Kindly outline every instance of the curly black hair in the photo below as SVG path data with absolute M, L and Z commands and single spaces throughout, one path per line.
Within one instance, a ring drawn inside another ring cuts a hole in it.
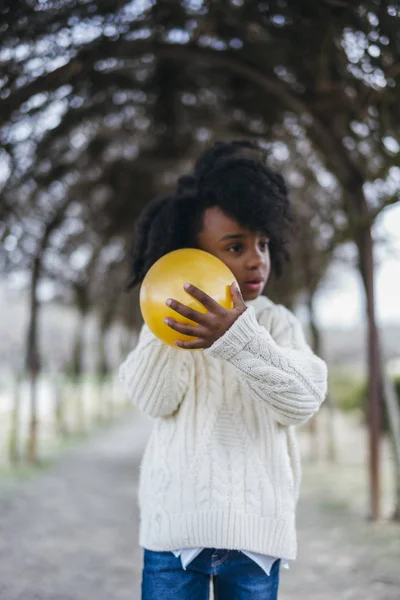
M 204 212 L 207 208 L 217 206 L 227 215 L 251 231 L 268 235 L 272 270 L 277 276 L 281 275 L 285 263 L 290 258 L 286 247 L 287 241 L 286 237 L 292 226 L 293 220 L 290 208 L 287 190 L 283 177 L 266 166 L 265 152 L 255 143 L 248 141 L 234 141 L 229 143 L 217 142 L 202 153 L 196 162 L 193 175 L 185 175 L 178 180 L 176 192 L 170 195 L 155 199 L 146 206 L 138 221 L 130 258 L 131 268 L 129 279 L 126 287 L 127 291 L 141 283 L 151 266 L 164 255 L 174 250 L 187 247 L 197 247 L 197 234 L 201 231 Z

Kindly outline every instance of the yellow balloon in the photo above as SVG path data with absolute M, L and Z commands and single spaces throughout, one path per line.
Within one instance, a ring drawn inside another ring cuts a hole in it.
M 163 342 L 172 346 L 176 340 L 192 340 L 197 338 L 182 334 L 172 329 L 164 323 L 164 318 L 169 317 L 186 324 L 197 325 L 194 322 L 184 317 L 167 306 L 165 303 L 168 298 L 172 298 L 193 309 L 203 313 L 207 312 L 206 308 L 183 288 L 185 283 L 191 283 L 206 293 L 226 309 L 232 309 L 233 305 L 230 286 L 236 280 L 230 269 L 219 259 L 210 253 L 198 249 L 186 248 L 170 252 L 159 259 L 149 270 L 142 283 L 140 291 L 140 308 L 145 322 L 153 333 Z

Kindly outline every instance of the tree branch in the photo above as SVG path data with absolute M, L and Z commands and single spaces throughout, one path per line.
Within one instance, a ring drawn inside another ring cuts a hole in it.
M 103 39 L 95 44 L 90 49 L 86 49 L 77 55 L 69 64 L 41 77 L 12 94 L 0 106 L 3 123 L 25 101 L 32 95 L 44 90 L 50 90 L 67 83 L 74 85 L 80 78 L 91 70 L 95 62 L 107 56 L 128 60 L 146 54 L 153 54 L 158 57 L 191 64 L 196 62 L 220 69 L 226 69 L 254 83 L 266 93 L 275 97 L 288 109 L 299 115 L 308 116 L 309 121 L 306 125 L 316 143 L 325 156 L 328 155 L 335 172 L 344 185 L 350 180 L 354 180 L 354 170 L 343 154 L 343 148 L 338 149 L 330 133 L 318 117 L 314 114 L 310 114 L 309 108 L 301 97 L 276 77 L 265 73 L 257 66 L 248 63 L 241 57 L 240 52 L 230 51 L 222 52 L 189 44 L 185 45 L 154 42 L 141 40 L 131 41 L 123 41 L 113 48 L 109 41 Z

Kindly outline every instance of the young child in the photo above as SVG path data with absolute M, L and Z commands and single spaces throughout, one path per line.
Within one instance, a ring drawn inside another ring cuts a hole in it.
M 177 248 L 197 247 L 218 257 L 231 269 L 238 283 L 231 286 L 234 308 L 226 310 L 193 285 L 184 288 L 207 308 L 207 313 L 198 313 L 167 297 L 166 304 L 199 324 L 192 328 L 170 318 L 167 323 L 175 331 L 197 336 L 192 342 L 176 342 L 176 348 L 162 344 L 144 324 L 136 347 L 120 367 L 120 379 L 133 403 L 155 421 L 141 464 L 139 492 L 140 524 L 139 544 L 144 548 L 142 600 L 208 600 L 211 578 L 216 600 L 273 600 L 277 598 L 280 564 L 296 557 L 295 510 L 299 489 L 301 467 L 293 428 L 316 414 L 327 392 L 327 370 L 324 362 L 312 353 L 304 338 L 300 324 L 291 312 L 261 295 L 272 270 L 279 276 L 288 258 L 284 239 L 291 221 L 287 191 L 282 177 L 265 166 L 261 150 L 250 142 L 217 143 L 205 152 L 196 163 L 194 175 L 181 178 L 176 194 L 151 202 L 140 216 L 132 259 L 132 277 L 127 289 L 140 283 L 156 259 Z

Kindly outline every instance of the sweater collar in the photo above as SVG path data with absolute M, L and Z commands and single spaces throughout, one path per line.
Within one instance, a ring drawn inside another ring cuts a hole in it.
M 253 300 L 245 301 L 246 306 L 254 307 L 253 308 L 256 314 L 258 314 L 267 306 L 271 305 L 272 301 L 265 296 L 260 296 Z

